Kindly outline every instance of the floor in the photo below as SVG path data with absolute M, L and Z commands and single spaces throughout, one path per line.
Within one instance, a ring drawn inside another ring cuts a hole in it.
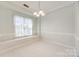
M 56 44 L 51 44 L 47 42 L 41 40 L 36 42 L 35 42 L 27 46 L 25 45 L 19 48 L 15 49 L 12 50 L 4 53 L 0 55 L 2 57 L 70 57 L 74 56 L 74 50 L 66 47 L 60 46 Z

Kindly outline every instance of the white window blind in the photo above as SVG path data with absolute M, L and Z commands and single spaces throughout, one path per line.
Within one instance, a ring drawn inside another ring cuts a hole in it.
M 19 16 L 14 16 L 15 31 L 17 37 L 18 36 L 23 36 L 32 35 L 32 19 L 31 18 L 27 18 Z

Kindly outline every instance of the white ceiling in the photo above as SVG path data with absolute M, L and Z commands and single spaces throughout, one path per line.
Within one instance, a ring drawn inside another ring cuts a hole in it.
M 11 1 L 7 2 L 1 2 L 2 4 L 9 7 L 10 8 L 17 9 L 19 11 L 26 13 L 31 13 L 31 14 L 36 11 L 39 11 L 39 1 L 15 1 L 9 2 Z M 64 6 L 66 6 L 75 2 L 71 1 L 41 1 L 40 4 L 40 8 L 46 12 L 44 13 L 48 13 L 55 10 Z M 27 8 L 22 5 L 25 4 L 26 4 L 30 6 L 30 8 Z
M 50 2 L 52 1 L 43 1 L 41 2 L 40 3 L 40 8 L 46 12 L 49 12 L 56 9 L 60 7 L 62 7 L 66 5 L 68 5 L 74 2 L 70 2 L 64 1 L 66 2 L 61 1 L 63 2 L 54 1 Z M 39 2 L 27 2 L 33 9 L 38 10 L 39 10 Z

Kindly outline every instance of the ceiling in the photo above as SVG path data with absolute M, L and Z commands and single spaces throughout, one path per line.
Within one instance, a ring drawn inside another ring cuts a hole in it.
M 0 2 L 0 5 L 2 3 L 2 5 L 6 6 L 12 9 L 25 13 L 30 13 L 32 16 L 33 12 L 41 10 L 40 9 L 41 9 L 46 13 L 48 13 L 55 10 L 64 6 L 70 5 L 71 4 L 75 2 L 71 1 L 40 1 L 40 8 L 39 10 L 39 1 L 9 1 L 7 2 L 8 1 L 4 2 Z M 30 8 L 27 8 L 22 5 L 25 4 L 26 4 L 30 6 Z

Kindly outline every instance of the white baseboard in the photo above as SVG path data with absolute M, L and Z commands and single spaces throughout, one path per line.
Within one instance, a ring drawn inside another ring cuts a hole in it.
M 45 33 L 42 38 L 45 41 L 52 44 L 56 44 L 60 46 L 61 46 L 71 49 L 74 51 L 74 54 L 75 56 L 79 56 L 77 55 L 76 45 L 75 42 L 77 42 L 75 40 L 74 34 L 71 33 L 53 33 L 51 34 L 51 33 Z M 53 35 L 51 36 L 51 35 Z M 47 35 L 46 34 L 47 34 Z M 46 36 L 45 36 L 46 35 Z M 48 36 L 48 37 L 47 36 Z M 78 39 L 78 38 L 77 39 Z
M 75 40 L 76 42 L 75 41 L 76 45 L 76 49 L 75 47 L 76 51 L 76 54 L 79 58 L 79 37 L 76 35 L 74 35 Z
M 75 46 L 74 40 L 75 41 L 74 37 L 72 33 L 57 33 L 53 32 L 55 33 L 46 33 L 42 34 L 42 39 L 49 41 L 47 42 L 55 43 L 59 45 L 63 45 L 62 46 L 70 48 L 74 48 Z
M 30 37 L 26 38 L 28 37 L 23 38 L 10 40 L 8 41 L 4 41 L 0 43 L 0 54 L 2 54 L 8 51 L 21 47 L 25 45 L 29 45 L 34 42 L 38 41 L 38 37 L 36 36 L 31 36 L 33 37 Z
M 55 41 L 51 42 L 47 39 L 42 39 L 45 41 L 50 43 L 51 44 L 55 44 L 61 46 L 72 49 L 75 47 L 67 45 L 60 42 Z

